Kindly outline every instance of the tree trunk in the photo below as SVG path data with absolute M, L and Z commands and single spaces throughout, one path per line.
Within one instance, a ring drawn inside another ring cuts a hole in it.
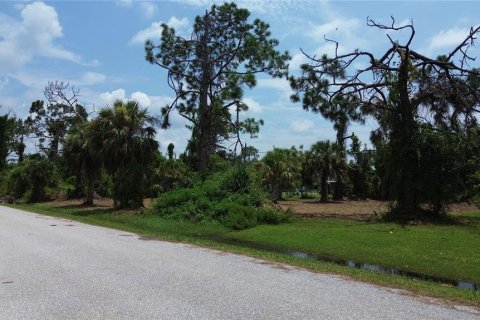
M 333 196 L 334 200 L 343 200 L 344 193 L 343 191 L 344 187 L 343 178 L 342 174 L 337 174 L 336 179 L 335 187 L 334 188 L 334 192 Z
M 398 212 L 404 216 L 413 216 L 419 213 L 419 205 L 417 197 L 416 182 L 418 163 L 418 157 L 415 148 L 415 143 L 414 139 L 416 127 L 414 107 L 409 99 L 408 86 L 408 52 L 404 52 L 404 57 L 401 62 L 398 78 L 398 84 L 397 88 L 399 97 L 398 114 L 394 116 L 398 118 L 395 122 L 394 131 L 396 131 L 393 142 L 398 145 L 392 150 L 399 150 L 398 154 L 392 156 L 397 168 L 394 168 L 393 174 L 397 174 L 396 199 Z
M 280 184 L 276 182 L 273 182 L 271 185 L 271 189 L 272 201 L 276 203 L 281 197 L 281 191 Z
M 345 137 L 347 125 L 344 120 L 340 119 L 337 125 L 337 132 L 336 136 L 337 144 L 340 149 L 343 158 L 346 162 L 345 143 Z M 340 172 L 336 172 L 336 182 L 333 196 L 334 200 L 343 200 L 344 192 L 344 188 L 343 173 L 339 171 Z
M 197 146 L 197 155 L 199 163 L 198 168 L 199 172 L 203 175 L 208 172 L 209 164 L 209 150 L 208 146 L 210 142 L 209 131 L 210 123 L 208 115 L 207 107 L 204 103 L 201 107 L 200 113 L 199 130 L 200 131 Z
M 87 184 L 86 197 L 84 203 L 86 205 L 93 205 L 94 195 L 94 191 L 95 179 L 93 175 L 87 175 L 87 180 L 88 178 Z
M 208 102 L 208 93 L 211 68 L 209 61 L 208 41 L 209 39 L 209 28 L 208 13 L 205 17 L 205 33 L 202 38 L 202 51 L 203 55 L 202 60 L 202 76 L 200 92 L 199 111 L 200 116 L 199 123 L 199 140 L 197 146 L 197 155 L 199 163 L 198 169 L 201 174 L 205 175 L 209 168 L 209 151 L 211 124 L 211 114 Z
M 53 138 L 50 144 L 50 149 L 48 155 L 48 159 L 50 160 L 54 160 L 57 158 L 59 146 L 59 139 L 60 138 L 57 137 Z
M 22 132 L 20 139 L 20 141 L 17 146 L 18 162 L 19 163 L 23 162 L 24 158 L 24 152 L 26 147 L 24 143 L 24 136 Z
M 327 202 L 328 200 L 328 184 L 327 186 L 328 173 L 326 170 L 322 170 L 321 181 L 321 197 L 320 201 L 323 202 Z

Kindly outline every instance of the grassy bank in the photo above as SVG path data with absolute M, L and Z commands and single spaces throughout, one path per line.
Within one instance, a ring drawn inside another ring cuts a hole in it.
M 386 275 L 364 270 L 359 270 L 325 262 L 307 261 L 282 253 L 288 250 L 299 251 L 348 259 L 404 269 L 452 279 L 462 279 L 480 283 L 480 212 L 469 213 L 456 217 L 456 225 L 435 225 L 405 226 L 389 223 L 370 223 L 337 219 L 298 219 L 289 224 L 273 225 L 263 225 L 238 232 L 233 232 L 218 224 L 207 223 L 197 224 L 163 219 L 150 214 L 135 215 L 131 213 L 113 212 L 107 208 L 62 207 L 52 203 L 29 205 L 16 205 L 17 208 L 48 215 L 62 217 L 87 223 L 120 229 L 137 233 L 142 236 L 190 243 L 257 257 L 273 261 L 284 262 L 318 271 L 347 275 L 355 279 L 393 287 L 403 288 L 413 292 L 434 297 L 446 298 L 455 301 L 480 306 L 480 293 L 431 282 L 416 280 L 405 277 Z

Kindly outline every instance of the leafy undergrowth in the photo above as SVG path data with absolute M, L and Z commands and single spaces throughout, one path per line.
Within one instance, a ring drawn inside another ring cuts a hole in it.
M 347 275 L 355 279 L 393 287 L 402 288 L 424 295 L 443 298 L 480 307 L 480 292 L 456 288 L 448 285 L 356 269 L 321 261 L 309 261 L 288 255 L 286 251 L 298 251 L 330 256 L 410 270 L 453 279 L 462 279 L 480 283 L 480 212 L 473 212 L 456 216 L 454 224 L 450 225 L 427 224 L 414 226 L 403 226 L 398 224 L 379 222 L 362 222 L 339 219 L 296 219 L 290 223 L 275 225 L 260 225 L 243 231 L 232 231 L 217 221 L 189 222 L 191 221 L 166 219 L 147 211 L 136 215 L 131 212 L 114 212 L 106 208 L 63 207 L 56 203 L 42 203 L 15 207 L 52 216 L 57 216 L 97 225 L 111 227 L 136 233 L 144 237 L 189 243 L 295 265 L 323 272 L 330 272 Z
M 276 224 L 287 222 L 292 215 L 288 212 L 280 211 L 266 204 L 266 197 L 252 173 L 243 167 L 229 170 L 225 173 L 213 175 L 203 182 L 190 188 L 179 189 L 163 194 L 152 203 L 153 212 L 163 218 L 183 220 L 194 222 L 204 222 L 215 221 L 230 229 L 239 230 L 250 228 L 259 224 Z

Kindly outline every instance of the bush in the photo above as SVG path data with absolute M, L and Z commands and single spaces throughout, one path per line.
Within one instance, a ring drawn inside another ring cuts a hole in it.
M 95 189 L 96 193 L 102 197 L 111 197 L 112 193 L 113 185 L 113 180 L 111 175 L 106 172 L 106 170 L 102 170 L 100 175 L 98 179 L 95 184 Z
M 52 179 L 53 171 L 53 164 L 47 159 L 38 155 L 34 155 L 14 167 L 7 176 L 6 187 L 8 195 L 18 198 L 24 197 L 29 202 L 42 201 L 46 199 L 46 188 L 49 184 L 53 185 Z
M 221 220 L 220 220 L 222 224 L 231 229 L 238 230 L 246 229 L 247 228 L 252 227 L 258 224 L 257 214 L 256 209 L 254 209 L 233 203 L 228 207 L 225 217 L 224 215 Z
M 217 221 L 234 230 L 239 230 L 255 226 L 260 223 L 280 223 L 288 220 L 289 213 L 272 210 L 267 210 L 262 207 L 265 195 L 258 185 L 258 180 L 253 173 L 246 168 L 238 168 L 215 174 L 205 181 L 189 188 L 179 189 L 160 195 L 153 203 L 154 212 L 163 217 L 174 219 L 183 219 L 195 222 L 208 221 Z
M 25 168 L 24 166 L 16 165 L 6 176 L 5 193 L 16 198 L 21 198 L 27 191 L 29 187 L 29 183 Z
M 114 206 L 117 208 L 136 208 L 143 207 L 144 183 L 145 167 L 140 165 L 131 165 L 127 167 L 123 167 L 114 174 L 113 181 L 112 195 L 114 202 Z
M 66 199 L 77 198 L 83 196 L 83 191 L 80 184 L 76 182 L 80 179 L 74 176 L 70 176 L 72 177 L 69 177 L 59 181 L 57 189 L 57 197 L 62 198 L 68 198 Z

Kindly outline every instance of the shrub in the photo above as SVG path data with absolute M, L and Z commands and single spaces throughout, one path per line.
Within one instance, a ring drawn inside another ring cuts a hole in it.
M 7 177 L 7 193 L 18 198 L 24 197 L 29 202 L 42 201 L 46 199 L 46 188 L 49 184 L 52 185 L 53 166 L 51 162 L 47 159 L 38 155 L 33 155 L 16 166 L 10 171 Z
M 272 210 L 267 210 L 262 207 L 266 194 L 258 187 L 258 178 L 247 168 L 235 168 L 223 173 L 214 174 L 203 182 L 189 188 L 177 189 L 160 195 L 153 203 L 154 212 L 163 217 L 174 219 L 183 219 L 195 222 L 208 221 L 217 221 L 230 228 L 236 230 L 248 228 L 261 223 L 280 223 L 288 220 L 289 213 Z
M 117 171 L 113 177 L 113 183 L 112 196 L 114 200 L 114 206 L 118 208 L 136 208 L 143 207 L 144 183 L 144 176 L 145 168 L 141 165 L 129 165 L 131 166 L 126 166 Z
M 257 215 L 257 210 L 250 207 L 240 205 L 233 203 L 228 207 L 226 215 L 220 220 L 222 224 L 231 229 L 238 230 L 246 229 L 247 228 L 252 227 L 258 224 Z

